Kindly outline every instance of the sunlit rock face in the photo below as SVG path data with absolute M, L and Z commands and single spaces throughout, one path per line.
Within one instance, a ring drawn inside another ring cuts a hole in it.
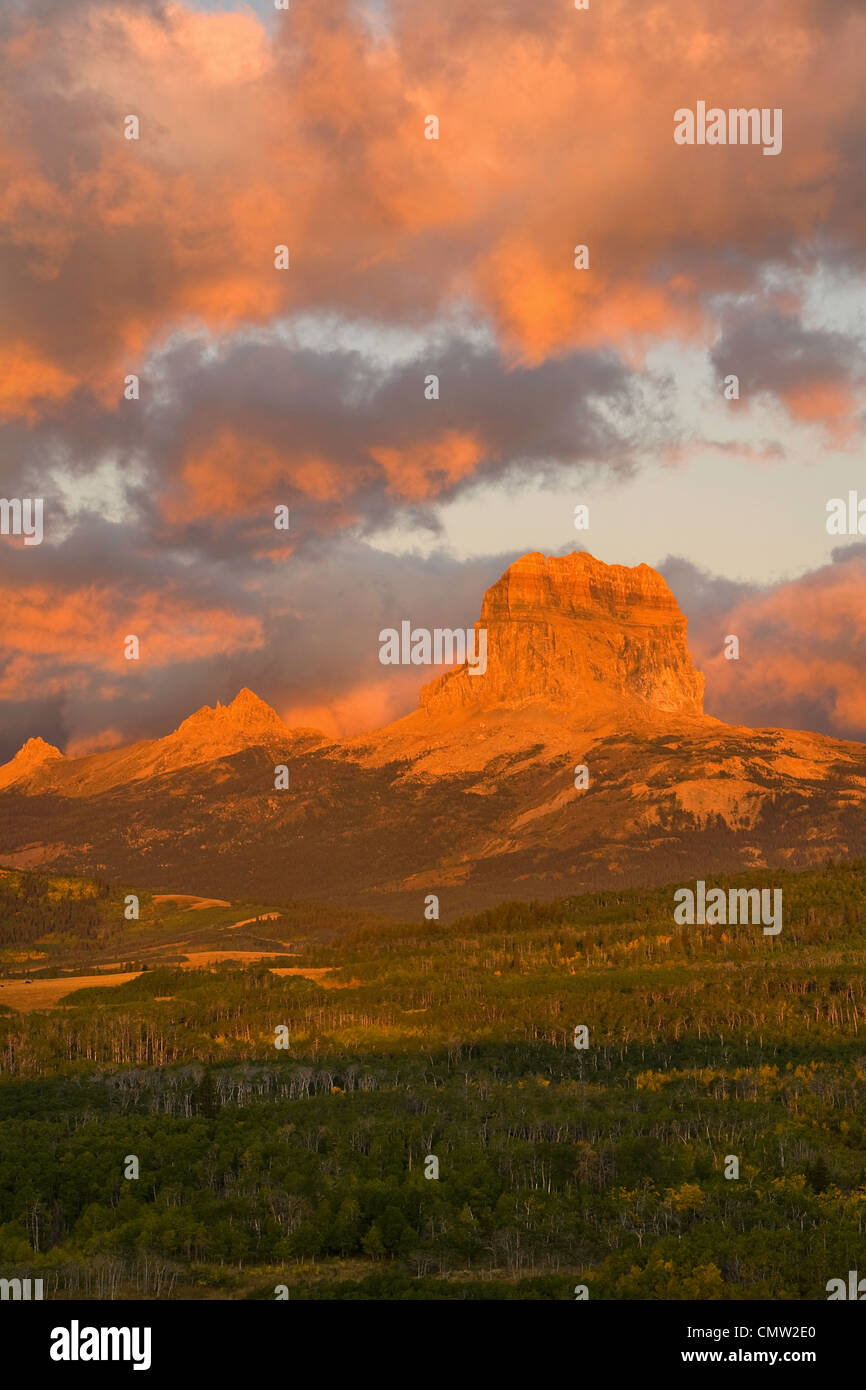
M 585 552 L 550 558 L 534 552 L 517 560 L 485 594 L 477 628 L 487 632 L 487 668 L 483 675 L 474 675 L 465 667 L 448 673 L 423 688 L 420 705 L 432 714 L 471 709 L 517 708 L 536 703 L 588 716 L 623 703 L 644 705 L 664 712 L 702 713 L 704 678 L 695 668 L 686 645 L 687 623 L 664 579 L 646 564 L 631 568 L 604 564 Z

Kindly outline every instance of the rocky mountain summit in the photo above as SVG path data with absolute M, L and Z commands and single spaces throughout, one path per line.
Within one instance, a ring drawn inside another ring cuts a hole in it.
M 488 669 L 483 679 L 470 677 L 465 668 L 445 674 L 422 690 L 421 707 L 429 713 L 540 705 L 586 720 L 625 704 L 639 704 L 668 712 L 702 713 L 704 680 L 694 667 L 686 643 L 686 621 L 664 579 L 646 564 L 633 568 L 604 564 L 585 552 L 547 558 L 535 552 L 518 559 L 486 593 L 477 627 L 487 630 Z

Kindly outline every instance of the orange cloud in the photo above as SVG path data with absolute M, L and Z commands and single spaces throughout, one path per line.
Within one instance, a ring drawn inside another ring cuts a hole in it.
M 851 6 L 816 24 L 812 6 L 773 0 L 733 0 L 721 16 L 713 0 L 645 6 L 607 0 L 603 23 L 566 6 L 504 8 L 482 23 L 458 0 L 427 7 L 394 3 L 392 38 L 374 40 L 351 5 L 297 7 L 271 38 L 251 13 L 203 14 L 170 2 L 157 11 L 126 11 L 97 1 L 65 8 L 39 36 L 40 70 L 25 60 L 38 32 L 9 18 L 5 51 L 11 77 L 0 160 L 10 176 L 1 207 L 18 288 L 2 311 L 4 341 L 28 343 L 23 361 L 51 358 L 55 383 L 82 382 L 105 402 L 116 401 L 122 375 L 145 350 L 192 320 L 220 329 L 303 308 L 333 309 L 402 320 L 467 299 L 492 320 L 506 352 L 532 363 L 573 346 L 610 342 L 632 353 L 659 335 L 708 340 L 706 296 L 714 290 L 749 290 L 766 260 L 804 268 L 823 234 L 859 256 L 866 219 L 849 160 L 865 115 L 859 60 L 866 41 L 866 16 Z M 702 98 L 726 104 L 784 108 L 784 153 L 767 159 L 755 148 L 683 148 L 673 143 L 673 111 Z M 7 406 L 28 419 L 46 397 L 25 369 Z M 830 393 L 811 407 L 836 417 L 848 404 Z M 123 140 L 123 118 L 132 112 L 141 122 L 141 140 Z M 274 246 L 290 246 L 291 270 L 274 270 Z M 573 246 L 590 247 L 590 270 L 573 269 Z M 424 120 L 431 112 L 440 119 L 440 140 L 424 140 Z M 42 121 L 43 84 L 53 95 L 52 119 Z
M 363 681 L 336 697 L 304 702 L 293 702 L 281 711 L 281 716 L 290 727 L 316 728 L 332 738 L 349 737 L 376 729 L 416 708 L 421 684 L 417 671 L 390 671 L 378 681 Z
M 138 664 L 124 657 L 124 642 L 129 634 L 140 638 L 142 666 L 161 668 L 176 663 L 259 648 L 263 642 L 262 626 L 258 618 L 196 603 L 183 595 L 169 591 L 137 594 L 126 599 L 104 587 L 90 586 L 66 592 L 57 585 L 45 583 L 0 590 L 4 619 L 0 636 L 0 655 L 4 662 L 0 698 L 22 699 L 37 689 L 42 695 L 91 684 L 95 672 L 128 673 Z
M 40 408 L 48 402 L 55 402 L 66 398 L 77 384 L 75 378 L 26 343 L 18 343 L 7 347 L 0 343 L 0 421 L 21 418 L 28 422 L 34 422 L 40 415 Z
M 304 454 L 295 457 L 290 447 L 284 453 L 270 444 L 240 434 L 237 430 L 225 427 L 201 445 L 196 444 L 181 464 L 177 480 L 162 500 L 162 510 L 167 520 L 176 523 L 200 517 L 232 516 L 280 504 L 287 505 L 296 488 L 304 495 L 318 501 L 337 501 L 341 498 L 342 482 L 339 469 L 325 458 Z M 263 513 L 272 522 L 273 512 Z
M 419 500 L 434 496 L 446 486 L 471 475 L 486 452 L 478 434 L 456 431 L 448 431 L 439 437 L 403 448 L 383 447 L 371 447 L 370 454 L 382 467 L 387 478 L 387 489 L 390 494 L 412 500 Z
M 65 750 L 66 756 L 73 758 L 83 757 L 93 753 L 105 751 L 115 747 L 122 746 L 126 741 L 122 731 L 110 728 L 92 734 L 73 738 L 68 743 Z
M 818 728 L 848 738 L 866 738 L 866 692 L 862 676 L 866 665 L 866 557 L 855 552 L 831 565 L 741 602 L 714 625 L 718 635 L 711 648 L 706 632 L 694 647 L 698 661 L 707 674 L 707 710 L 722 719 L 752 725 L 771 724 L 797 728 Z M 721 639 L 729 633 L 739 637 L 740 659 L 726 660 Z
M 779 394 L 781 398 L 794 418 L 809 423 L 819 423 L 825 426 L 837 447 L 842 447 L 855 436 L 859 427 L 855 417 L 859 402 L 859 394 L 849 383 L 816 381 Z

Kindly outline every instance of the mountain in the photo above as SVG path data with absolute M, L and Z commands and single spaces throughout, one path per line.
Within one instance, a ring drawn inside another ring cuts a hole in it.
M 664 579 L 649 567 L 608 566 L 583 552 L 560 557 L 529 554 L 514 563 L 486 593 L 476 629 L 487 633 L 487 669 L 483 676 L 470 674 L 467 665 L 448 671 L 422 688 L 418 710 L 373 735 L 373 761 L 405 756 L 417 760 L 416 771 L 444 773 L 455 767 L 480 769 L 489 758 L 543 742 L 547 748 L 565 751 L 587 732 L 653 726 L 663 715 L 701 716 L 704 679 L 695 669 L 686 645 L 686 621 Z M 361 751 L 369 735 L 350 744 Z
M 694 668 L 686 644 L 686 621 L 664 579 L 644 563 L 634 569 L 601 563 L 585 552 L 549 559 L 536 552 L 516 561 L 485 595 L 478 625 L 487 631 L 489 679 L 472 678 L 465 669 L 446 673 L 423 690 L 420 704 L 427 714 L 533 706 L 578 714 L 583 718 L 630 704 L 669 712 L 702 713 L 704 680 Z
M 89 796 L 193 768 L 200 764 L 211 764 L 254 747 L 263 749 L 275 758 L 291 757 L 299 749 L 328 742 L 318 731 L 289 729 L 270 706 L 248 689 L 242 689 L 229 705 L 204 706 L 186 719 L 177 729 L 165 737 L 74 759 L 65 759 L 59 751 L 39 739 L 30 739 L 10 763 L 0 769 L 0 786 L 26 787 L 29 794 L 55 793 L 68 797 Z
M 14 784 L 31 784 L 36 780 L 39 772 L 47 763 L 64 758 L 60 750 L 38 737 L 28 739 L 12 760 L 0 769 L 0 788 Z
M 457 666 L 422 687 L 418 710 L 370 735 L 336 742 L 313 730 L 290 729 L 259 697 L 244 689 L 229 706 L 204 707 L 164 738 L 75 759 L 32 739 L 0 773 L 0 863 L 22 866 L 41 864 L 161 889 L 233 897 L 256 892 L 279 898 L 312 898 L 418 916 L 428 893 L 439 894 L 442 917 L 511 898 L 552 898 L 594 887 L 644 886 L 752 867 L 797 867 L 866 854 L 866 746 L 809 733 L 729 726 L 702 713 L 703 681 L 688 652 L 685 620 L 664 580 L 648 566 L 607 566 L 584 552 L 561 557 L 523 556 L 487 591 L 476 630 L 486 633 L 487 665 L 482 675 Z M 275 791 L 274 768 L 289 766 L 290 787 Z

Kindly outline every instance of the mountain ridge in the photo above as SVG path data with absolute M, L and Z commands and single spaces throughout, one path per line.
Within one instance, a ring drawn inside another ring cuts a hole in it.
M 150 888 L 235 897 L 253 890 L 413 913 L 429 892 L 443 894 L 443 917 L 514 897 L 550 898 L 595 887 L 643 885 L 747 867 L 805 867 L 828 859 L 866 855 L 866 746 L 803 731 L 733 727 L 702 713 L 703 681 L 688 652 L 686 621 L 666 583 L 648 567 L 607 566 L 581 551 L 566 557 L 523 556 L 486 592 L 479 621 L 488 627 L 488 666 L 483 676 L 455 666 L 423 687 L 417 710 L 371 733 L 341 740 L 286 725 L 277 712 L 246 687 L 227 705 L 203 706 L 163 738 L 74 759 L 30 742 L 0 773 L 0 861 L 13 866 L 41 865 L 128 878 Z M 275 767 L 289 766 L 289 788 L 276 789 Z

